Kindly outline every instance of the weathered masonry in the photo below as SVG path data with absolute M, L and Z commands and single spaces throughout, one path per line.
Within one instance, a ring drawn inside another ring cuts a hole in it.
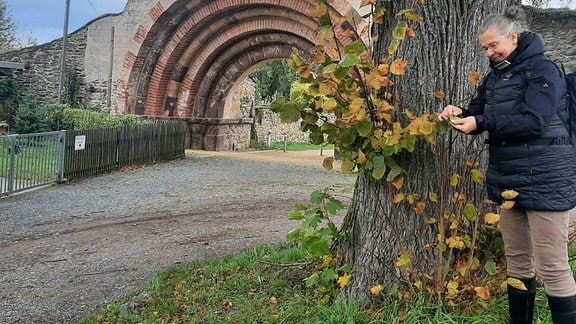
M 248 146 L 253 119 L 241 105 L 242 89 L 240 84 L 253 69 L 274 59 L 287 58 L 295 47 L 304 56 L 310 56 L 319 38 L 317 24 L 308 15 L 315 6 L 315 0 L 129 0 L 123 13 L 100 16 L 67 37 L 67 68 L 79 75 L 82 81 L 81 100 L 90 106 L 101 107 L 113 114 L 133 114 L 186 120 L 190 126 L 189 147 L 195 149 L 218 150 L 240 149 Z M 58 39 L 49 43 L 0 55 L 0 60 L 24 64 L 24 71 L 18 74 L 27 87 L 35 91 L 43 102 L 55 102 L 58 97 L 58 89 L 62 40 Z M 530 11 L 532 29 L 544 35 L 552 57 L 562 60 L 567 70 L 576 71 L 576 11 Z M 348 27 L 359 30 L 366 24 L 355 11 L 361 0 L 331 0 L 331 13 L 336 20 L 343 15 L 353 17 Z
M 246 147 L 252 121 L 244 118 L 240 112 L 240 102 L 232 100 L 232 95 L 246 75 L 256 67 L 271 60 L 289 57 L 293 47 L 297 48 L 303 56 L 310 56 L 319 34 L 317 23 L 308 16 L 317 3 L 312 0 L 194 0 L 186 1 L 164 0 L 129 0 L 123 13 L 100 17 L 69 36 L 68 68 L 77 70 L 84 81 L 84 102 L 108 108 L 113 114 L 132 114 L 184 119 L 189 122 L 191 134 L 190 147 L 212 150 Z M 23 78 L 43 98 L 53 101 L 57 96 L 61 39 L 50 43 L 4 55 L 0 59 L 25 62 L 28 69 Z M 349 28 L 359 28 L 366 24 L 346 0 L 331 0 L 331 13 L 336 20 L 345 15 L 352 17 Z

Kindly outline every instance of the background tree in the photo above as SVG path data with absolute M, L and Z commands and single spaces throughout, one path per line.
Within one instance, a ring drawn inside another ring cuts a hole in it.
M 12 50 L 18 48 L 18 40 L 16 34 L 16 26 L 12 20 L 11 16 L 8 14 L 6 2 L 4 0 L 0 0 L 0 52 L 4 52 Z
M 249 75 L 249 79 L 255 83 L 256 91 L 256 101 L 259 103 L 269 103 L 280 96 L 289 97 L 292 84 L 297 80 L 298 76 L 290 68 L 286 60 L 275 60 L 261 66 Z

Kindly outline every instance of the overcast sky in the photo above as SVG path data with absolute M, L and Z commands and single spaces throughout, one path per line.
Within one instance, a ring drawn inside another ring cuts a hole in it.
M 4 0 L 7 6 L 8 13 L 17 27 L 19 37 L 25 41 L 30 35 L 40 44 L 62 37 L 64 28 L 64 18 L 65 14 L 66 0 Z M 109 13 L 118 13 L 123 10 L 128 0 L 70 0 L 70 9 L 68 31 L 70 33 L 78 29 L 91 20 L 101 15 Z
M 39 45 L 53 40 L 62 37 L 63 33 L 66 0 L 4 0 L 7 5 L 8 13 L 12 18 L 13 22 L 17 25 L 19 38 L 25 41 L 30 36 L 36 39 Z M 84 25 L 91 20 L 101 15 L 109 13 L 118 13 L 123 10 L 128 0 L 70 0 L 70 10 L 68 32 L 71 33 Z M 565 6 L 567 0 L 554 0 L 550 2 L 552 7 L 559 7 Z M 576 0 L 573 0 L 572 8 L 576 8 Z

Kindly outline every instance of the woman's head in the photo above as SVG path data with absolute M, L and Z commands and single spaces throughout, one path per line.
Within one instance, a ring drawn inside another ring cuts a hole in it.
M 494 62 L 500 62 L 506 59 L 518 46 L 519 35 L 528 30 L 526 22 L 526 15 L 523 9 L 517 6 L 509 6 L 503 14 L 497 14 L 489 16 L 485 19 L 479 30 L 479 38 L 480 44 L 484 50 L 487 57 Z

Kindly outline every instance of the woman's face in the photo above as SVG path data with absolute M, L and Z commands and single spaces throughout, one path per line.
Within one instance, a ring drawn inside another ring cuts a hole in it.
M 479 38 L 480 44 L 484 50 L 486 56 L 492 61 L 497 63 L 506 59 L 517 47 L 518 39 L 517 34 L 510 31 L 503 33 L 495 27 L 492 27 L 480 35 Z

